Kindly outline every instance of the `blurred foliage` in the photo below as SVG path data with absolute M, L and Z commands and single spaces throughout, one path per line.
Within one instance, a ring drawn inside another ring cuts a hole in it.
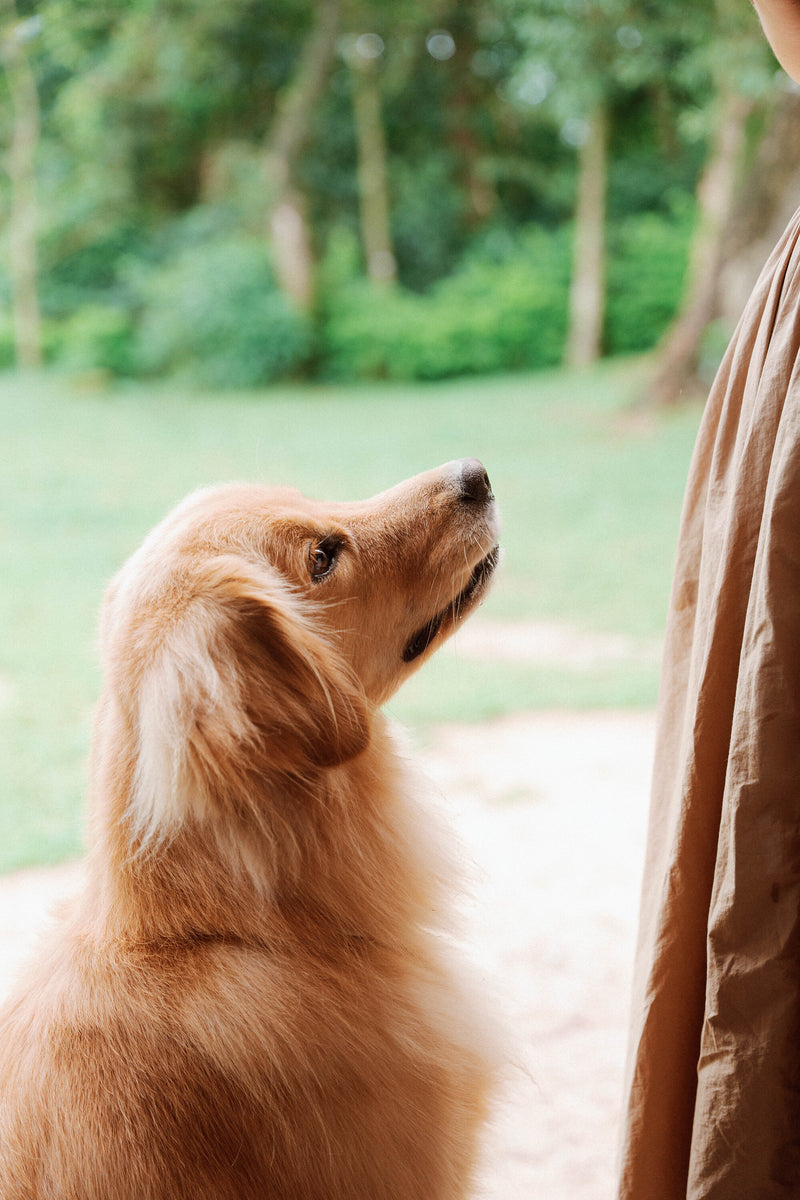
M 130 259 L 126 274 L 139 314 L 131 341 L 130 362 L 133 374 L 170 375 L 192 384 L 213 387 L 251 387 L 289 376 L 309 355 L 313 336 L 308 322 L 277 289 L 264 240 L 233 230 L 225 233 L 214 213 L 198 207 L 171 229 L 164 253 L 145 265 L 141 259 Z
M 186 493 L 215 479 L 256 478 L 296 485 L 308 494 L 345 500 L 367 496 L 458 454 L 477 455 L 487 464 L 504 515 L 503 562 L 484 612 L 498 621 L 557 622 L 599 634 L 624 634 L 630 653 L 597 665 L 474 659 L 462 652 L 437 654 L 389 703 L 390 715 L 415 725 L 454 720 L 477 721 L 520 709 L 652 706 L 656 697 L 659 663 L 646 647 L 663 629 L 680 500 L 699 415 L 688 407 L 631 422 L 627 407 L 641 385 L 642 362 L 621 359 L 577 374 L 563 371 L 422 385 L 378 384 L 314 387 L 290 384 L 240 394 L 125 383 L 106 390 L 58 375 L 0 378 L 0 409 L 5 455 L 0 481 L 5 582 L 0 591 L 0 678 L 4 684 L 0 702 L 0 869 L 63 858 L 80 850 L 88 737 L 99 686 L 95 633 L 98 605 L 107 581 L 152 525 Z
M 693 193 L 704 156 L 721 47 L 753 95 L 769 91 L 773 69 L 752 15 L 711 0 L 675 7 L 639 0 L 404 0 L 389 7 L 374 0 L 342 0 L 338 56 L 305 131 L 296 179 L 319 272 L 317 304 L 308 314 L 295 312 L 276 286 L 266 231 L 269 198 L 276 185 L 266 167 L 265 147 L 296 82 L 315 15 L 312 0 L 125 0 L 18 0 L 15 37 L 22 28 L 39 87 L 43 129 L 38 149 L 40 294 L 48 359 L 68 367 L 96 366 L 120 375 L 179 374 L 215 387 L 256 385 L 290 376 L 420 378 L 543 366 L 557 362 L 563 350 L 576 157 L 590 100 L 602 89 L 612 120 L 608 206 L 610 251 L 605 350 L 611 354 L 653 346 L 676 308 L 692 221 Z M 387 151 L 391 233 L 399 284 L 382 289 L 366 279 L 360 243 L 360 181 L 349 47 L 366 35 L 372 39 Z M 12 359 L 8 278 L 0 255 L 0 365 Z M 12 137 L 13 115 L 5 92 L 0 93 L 0 145 Z M 0 177 L 0 230 L 7 210 L 8 181 Z
M 609 231 L 610 249 L 605 330 L 605 344 L 609 354 L 625 354 L 648 349 L 655 344 L 678 306 L 683 290 L 688 240 L 692 223 L 692 210 L 685 206 L 670 219 L 651 212 L 640 213 L 612 224 Z
M 569 241 L 566 229 L 552 234 L 532 227 L 517 235 L 500 229 L 489 232 L 464 255 L 457 270 L 419 296 L 398 289 L 379 292 L 358 276 L 345 274 L 348 255 L 352 270 L 354 253 L 344 237 L 335 242 L 324 276 L 326 288 L 322 357 L 326 372 L 335 378 L 439 379 L 451 376 L 494 373 L 558 364 L 564 339 L 565 299 L 569 275 Z
M 328 377 L 343 380 L 354 378 L 421 380 L 544 368 L 560 363 L 564 341 L 571 252 L 569 224 L 551 232 L 532 226 L 516 232 L 498 228 L 487 232 L 462 258 L 457 270 L 431 287 L 423 297 L 396 290 L 378 291 L 357 274 L 357 248 L 345 232 L 332 239 L 323 274 L 325 313 L 322 328 L 321 368 Z M 609 272 L 605 338 L 608 354 L 626 354 L 652 348 L 681 299 L 692 212 L 688 205 L 671 217 L 649 211 L 618 220 L 610 228 L 611 255 Z

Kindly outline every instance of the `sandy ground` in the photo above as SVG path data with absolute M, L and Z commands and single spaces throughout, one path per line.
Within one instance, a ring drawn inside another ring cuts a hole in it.
M 611 1200 L 625 1051 L 626 1025 L 653 740 L 653 717 L 648 714 L 522 714 L 480 727 L 441 727 L 422 756 L 424 769 L 445 797 L 465 844 L 479 868 L 468 927 L 473 952 L 505 1018 L 519 1063 L 491 1138 L 481 1193 L 488 1200 Z M 54 902 L 78 885 L 79 863 L 52 870 L 28 871 L 0 879 L 0 998 L 7 992 L 21 960 L 30 949 Z

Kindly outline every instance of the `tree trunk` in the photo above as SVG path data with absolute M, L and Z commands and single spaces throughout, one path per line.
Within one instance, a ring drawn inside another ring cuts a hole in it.
M 762 266 L 796 208 L 800 192 L 800 93 L 789 87 L 780 90 L 767 119 L 754 161 L 738 197 L 724 236 L 719 310 L 731 326 L 738 320 Z
M 690 252 L 684 298 L 678 315 L 662 341 L 658 354 L 656 376 L 649 390 L 648 400 L 651 404 L 664 406 L 676 403 L 684 392 L 695 384 L 703 333 L 715 315 L 723 257 L 724 233 L 731 214 L 742 161 L 746 120 L 753 107 L 753 101 L 728 88 L 720 96 L 716 128 L 709 156 L 699 182 L 697 196 L 698 214 Z
M 446 17 L 446 24 L 454 39 L 455 49 L 451 62 L 453 86 L 449 102 L 450 118 L 449 125 L 450 131 L 449 140 L 455 151 L 459 177 L 467 202 L 465 220 L 468 227 L 479 229 L 492 215 L 499 205 L 494 179 L 486 169 L 487 149 L 478 131 L 479 125 L 475 118 L 485 107 L 484 85 L 475 74 L 473 67 L 475 56 L 481 49 L 476 27 L 481 19 L 475 5 L 462 3 Z
M 605 295 L 605 206 L 607 175 L 608 122 L 606 106 L 600 101 L 590 116 L 587 137 L 579 150 L 577 195 L 575 217 L 572 275 L 569 302 L 569 324 L 564 363 L 573 367 L 585 366 L 597 359 L 601 351 Z
M 317 0 L 313 7 L 314 23 L 303 48 L 294 76 L 281 97 L 265 148 L 264 166 L 268 192 L 267 224 L 271 242 L 276 276 L 282 289 L 300 308 L 307 310 L 312 307 L 314 298 L 314 265 L 304 199 L 296 180 L 296 168 L 308 138 L 314 110 L 324 91 L 335 54 L 341 7 L 341 0 Z
M 12 111 L 12 134 L 7 163 L 10 186 L 9 254 L 15 345 L 17 364 L 23 368 L 38 368 L 42 362 L 41 320 L 38 298 L 36 229 L 37 225 L 35 155 L 39 139 L 40 123 L 39 103 L 35 79 L 25 51 L 13 3 L 7 0 L 4 7 L 14 23 L 5 32 L 2 45 L 2 59 L 8 84 Z
M 387 160 L 376 58 L 360 54 L 357 41 L 350 58 L 353 82 L 353 105 L 358 147 L 358 176 L 361 230 L 367 273 L 371 280 L 380 285 L 392 285 L 396 279 L 396 262 L 391 239 Z

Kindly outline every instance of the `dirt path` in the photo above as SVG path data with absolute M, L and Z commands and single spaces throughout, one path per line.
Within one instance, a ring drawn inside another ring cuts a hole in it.
M 650 714 L 521 715 L 476 730 L 442 729 L 428 757 L 427 769 L 454 802 L 463 835 L 486 876 L 477 900 L 473 941 L 490 978 L 495 981 L 527 1074 L 519 1071 L 495 1135 L 484 1193 L 493 1200 L 608 1200 L 613 1194 L 617 1130 L 624 1062 L 628 1000 L 646 818 L 654 723 Z
M 469 935 L 478 961 L 496 991 L 520 1061 L 492 1139 L 481 1194 L 488 1200 L 608 1200 L 613 1195 L 614 1162 L 625 1047 L 625 1030 L 652 751 L 653 719 L 650 714 L 522 714 L 480 727 L 443 727 L 422 757 L 428 775 L 447 798 L 453 820 L 483 875 L 477 883 Z M 21 958 L 28 952 L 54 901 L 77 886 L 81 866 L 72 864 L 62 868 L 24 872 L 0 880 L 0 997 L 6 993 Z

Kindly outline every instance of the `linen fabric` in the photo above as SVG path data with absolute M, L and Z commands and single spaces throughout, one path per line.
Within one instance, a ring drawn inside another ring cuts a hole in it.
M 797 213 L 761 274 L 713 385 L 698 436 L 684 503 L 666 640 L 636 962 L 621 1151 L 619 1200 L 768 1200 L 800 1196 L 800 361 L 800 219 Z

